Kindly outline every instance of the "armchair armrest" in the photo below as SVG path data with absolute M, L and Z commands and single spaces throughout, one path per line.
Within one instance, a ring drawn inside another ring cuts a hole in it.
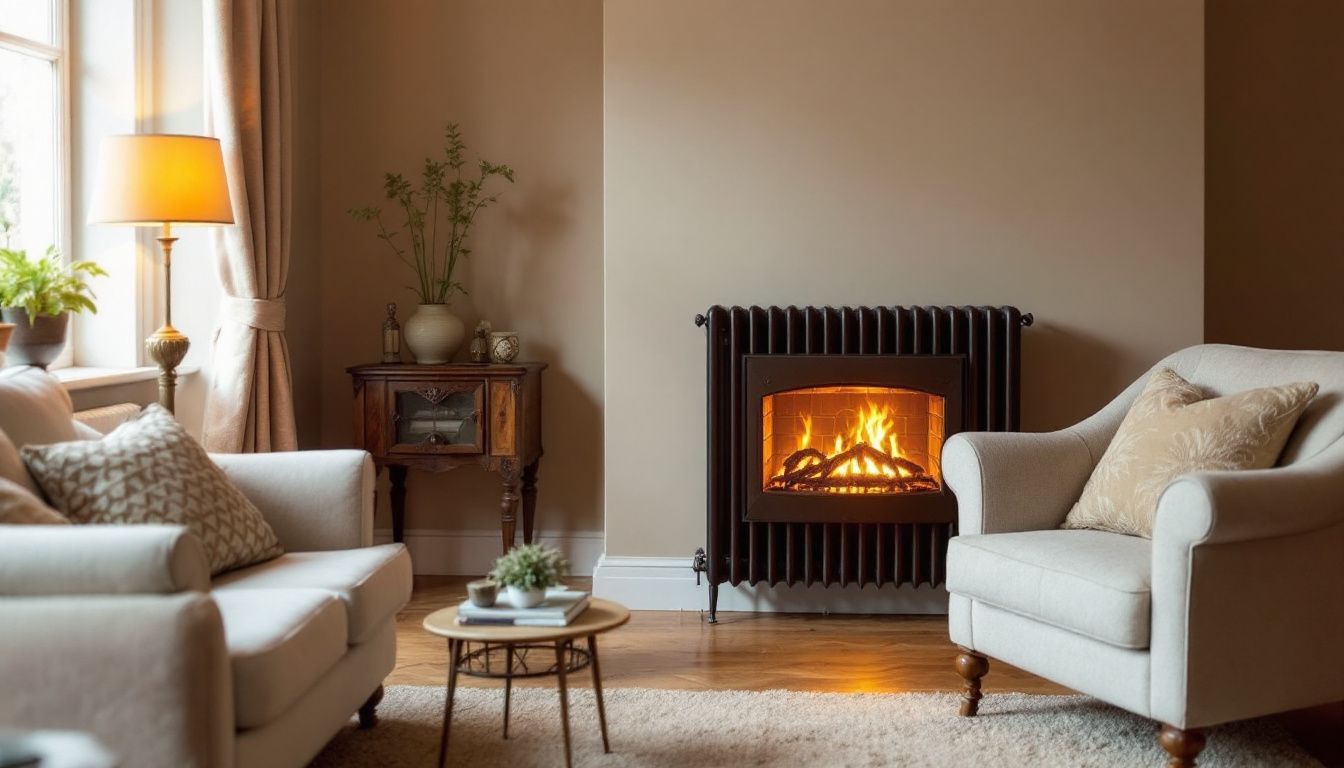
M 372 545 L 375 483 L 374 466 L 368 453 L 357 450 L 324 450 L 257 454 L 212 454 L 211 458 L 259 509 L 276 534 L 285 551 L 313 551 L 357 548 Z
M 1094 466 L 1094 460 L 1085 440 L 1071 429 L 1045 433 L 959 433 L 948 439 L 942 454 L 942 469 L 945 481 L 957 496 L 960 534 L 976 534 L 1038 530 L 1058 527 L 1080 494 Z
M 1344 668 L 1319 669 L 1319 650 L 1344 646 L 1344 541 L 1344 443 L 1342 439 L 1311 458 L 1286 467 L 1259 470 L 1202 472 L 1181 477 L 1169 485 L 1159 501 L 1153 534 L 1152 575 L 1152 715 L 1177 727 L 1198 727 L 1344 699 Z
M 0 672 L 0 724 L 27 729 L 67 729 L 91 732 L 127 766 L 193 766 L 217 768 L 234 765 L 234 708 L 231 673 L 220 612 L 208 594 L 190 593 L 170 595 L 110 595 L 0 598 Z
M 210 572 L 204 546 L 186 527 L 165 525 L 51 525 L 43 526 L 6 526 L 0 537 L 0 596 L 19 596 L 138 594 L 167 594 L 210 589 Z

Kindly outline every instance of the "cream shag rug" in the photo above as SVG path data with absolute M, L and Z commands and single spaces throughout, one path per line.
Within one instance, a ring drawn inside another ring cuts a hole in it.
M 1165 754 L 1156 744 L 1156 726 L 1147 720 L 1083 696 L 1046 696 L 987 692 L 978 718 L 959 718 L 957 693 L 833 694 L 780 691 L 759 692 L 617 689 L 605 691 L 612 754 L 603 755 L 591 689 L 570 690 L 571 729 L 575 766 L 938 766 L 1059 766 L 1064 767 L 1165 766 Z M 502 689 L 464 686 L 456 695 L 449 766 L 563 766 L 557 692 L 552 688 L 514 688 L 509 741 L 501 740 Z M 441 687 L 390 686 L 379 708 L 380 725 L 366 732 L 347 726 L 312 764 L 316 766 L 424 767 L 436 764 L 444 692 Z M 1257 720 L 1214 728 L 1199 762 L 1200 767 L 1318 766 L 1275 721 Z

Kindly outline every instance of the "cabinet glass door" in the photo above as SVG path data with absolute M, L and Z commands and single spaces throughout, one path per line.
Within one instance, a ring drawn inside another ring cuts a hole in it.
M 483 444 L 480 421 L 483 383 L 469 383 L 444 386 L 421 386 L 407 385 L 394 387 L 394 450 L 405 452 L 449 452 L 466 453 L 481 452 Z

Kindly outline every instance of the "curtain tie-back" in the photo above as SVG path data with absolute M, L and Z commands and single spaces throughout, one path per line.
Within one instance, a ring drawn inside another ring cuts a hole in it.
M 223 318 L 263 331 L 280 332 L 285 331 L 286 315 L 286 305 L 284 299 L 261 299 L 230 297 L 224 297 L 222 308 Z

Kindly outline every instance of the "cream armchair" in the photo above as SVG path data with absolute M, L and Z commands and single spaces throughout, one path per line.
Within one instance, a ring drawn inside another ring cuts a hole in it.
M 960 649 L 955 669 L 967 681 L 960 714 L 975 716 L 991 656 L 1161 723 L 1159 741 L 1175 766 L 1193 766 L 1208 726 L 1344 699 L 1344 669 L 1333 657 L 1344 644 L 1344 369 L 1344 353 L 1271 351 L 1206 344 L 1179 352 L 1160 362 L 1216 396 L 1257 387 L 1302 380 L 1318 382 L 1321 390 L 1292 434 L 1278 467 L 1266 470 L 1196 473 L 1176 479 L 1161 496 L 1152 541 L 1102 532 L 1058 529 L 1148 376 L 1144 376 L 1097 414 L 1075 426 L 1053 433 L 963 433 L 948 440 L 943 456 L 944 478 L 959 500 L 959 535 L 950 542 L 947 565 L 950 637 Z

